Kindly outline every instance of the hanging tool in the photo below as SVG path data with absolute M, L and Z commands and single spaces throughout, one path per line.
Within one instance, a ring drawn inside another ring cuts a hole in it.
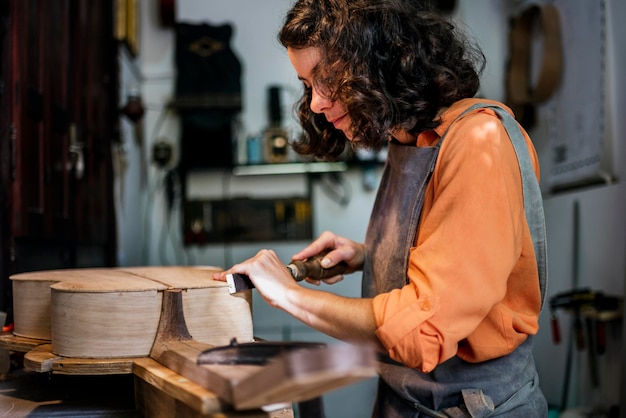
M 344 273 L 348 267 L 346 263 L 342 262 L 334 266 L 327 269 L 322 267 L 321 262 L 326 254 L 319 254 L 304 261 L 294 260 L 286 266 L 295 281 L 301 281 L 308 277 L 312 279 L 319 280 L 339 275 Z M 227 282 L 229 286 L 229 291 L 231 294 L 236 293 L 254 288 L 255 286 L 247 275 L 235 273 L 227 275 Z
M 606 295 L 599 291 L 593 291 L 588 288 L 581 288 L 556 294 L 549 300 L 552 326 L 552 336 L 554 344 L 559 344 L 561 340 L 561 334 L 557 314 L 557 309 L 563 309 L 570 312 L 574 315 L 574 328 L 576 340 L 576 347 L 580 350 L 585 349 L 583 318 L 588 319 L 595 320 L 596 324 L 594 328 L 595 332 L 588 336 L 591 339 L 595 334 L 595 341 L 593 342 L 596 347 L 598 354 L 604 353 L 606 341 L 606 331 L 603 316 L 612 316 L 609 314 L 619 312 L 622 302 L 620 297 L 610 296 Z
M 574 315 L 574 326 L 576 346 L 579 350 L 583 350 L 585 347 L 584 335 L 581 317 L 581 309 L 593 304 L 597 295 L 588 288 L 583 288 L 557 294 L 550 299 L 550 305 L 552 328 L 552 334 L 554 344 L 560 344 L 560 328 L 556 313 L 557 309 L 562 308 L 567 309 L 572 311 Z
M 597 361 L 597 356 L 603 354 L 606 349 L 606 325 L 602 315 L 619 312 L 621 303 L 621 298 L 606 295 L 598 291 L 593 291 L 588 288 L 582 288 L 557 294 L 550 299 L 550 305 L 553 343 L 559 344 L 561 339 L 560 330 L 556 313 L 557 309 L 563 309 L 573 314 L 573 329 L 576 348 L 580 351 L 586 349 L 589 357 L 589 363 L 592 387 L 598 387 L 600 383 Z M 585 326 L 588 340 L 585 342 Z

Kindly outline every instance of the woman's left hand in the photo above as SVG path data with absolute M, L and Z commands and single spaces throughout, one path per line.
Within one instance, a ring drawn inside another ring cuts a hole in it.
M 272 306 L 280 308 L 285 304 L 286 293 L 288 290 L 299 286 L 295 281 L 291 275 L 285 264 L 281 261 L 273 250 L 262 249 L 250 259 L 234 265 L 230 269 L 216 273 L 212 276 L 216 280 L 225 281 L 228 274 L 238 273 L 247 275 L 254 284 L 256 288 L 264 299 Z

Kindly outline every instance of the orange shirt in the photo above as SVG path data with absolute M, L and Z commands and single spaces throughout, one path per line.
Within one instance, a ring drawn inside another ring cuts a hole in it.
M 494 111 L 480 108 L 453 123 L 442 144 L 435 169 L 427 188 L 416 243 L 410 251 L 408 275 L 410 283 L 402 288 L 378 295 L 372 301 L 377 324 L 377 336 L 393 360 L 429 373 L 440 363 L 456 355 L 469 362 L 478 362 L 509 354 L 531 334 L 537 333 L 541 299 L 534 249 L 524 212 L 520 170 L 513 145 Z M 417 146 L 435 145 L 454 119 L 471 105 L 480 101 L 501 104 L 489 100 L 466 99 L 450 107 L 442 116 L 443 122 L 436 130 L 422 133 L 418 138 Z M 539 172 L 538 159 L 529 137 L 524 133 L 537 176 Z

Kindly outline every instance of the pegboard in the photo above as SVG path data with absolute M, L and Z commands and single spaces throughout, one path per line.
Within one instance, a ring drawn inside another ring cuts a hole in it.
M 610 149 L 606 145 L 605 113 L 607 36 L 606 27 L 606 0 L 558 0 L 551 3 L 558 8 L 561 22 L 564 66 L 560 88 L 548 101 L 538 108 L 538 116 L 546 134 L 547 147 L 540 151 L 540 158 L 542 165 L 542 189 L 555 190 L 573 185 L 607 180 L 611 175 L 603 165 L 604 155 Z

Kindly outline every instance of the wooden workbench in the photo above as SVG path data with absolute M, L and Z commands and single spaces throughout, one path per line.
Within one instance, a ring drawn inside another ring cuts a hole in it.
M 25 367 L 10 372 L 0 384 L 0 416 L 20 417 L 53 416 L 91 416 L 170 418 L 170 417 L 202 418 L 293 418 L 291 405 L 277 406 L 270 411 L 259 410 L 245 411 L 230 411 L 215 394 L 192 382 L 148 357 L 111 359 L 81 359 L 61 357 L 51 353 L 48 341 L 32 339 L 6 334 L 0 336 L 0 349 L 23 353 Z

